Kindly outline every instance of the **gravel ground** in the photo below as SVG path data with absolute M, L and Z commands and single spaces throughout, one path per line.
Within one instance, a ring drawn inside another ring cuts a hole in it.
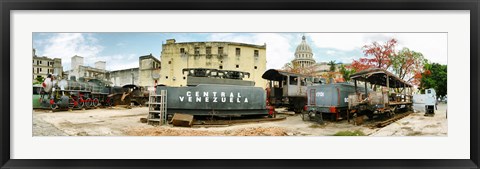
M 448 136 L 448 122 L 446 116 L 447 104 L 439 104 L 434 116 L 432 117 L 424 116 L 424 112 L 420 112 L 414 113 L 381 129 L 372 134 L 372 136 Z
M 33 136 L 68 136 L 66 133 L 60 130 L 53 125 L 40 119 L 41 118 L 33 118 Z
M 324 125 L 320 125 L 314 122 L 307 121 L 303 121 L 300 115 L 290 115 L 282 109 L 277 110 L 282 113 L 277 117 L 288 117 L 284 120 L 278 121 L 248 123 L 217 127 L 203 126 L 196 126 L 191 128 L 167 126 L 151 126 L 140 122 L 140 118 L 146 117 L 149 109 L 145 107 L 135 107 L 130 109 L 119 107 L 100 109 L 67 111 L 59 112 L 51 112 L 47 110 L 33 110 L 33 135 L 36 136 L 138 136 L 332 136 L 338 132 L 351 131 L 360 131 L 366 135 L 377 136 L 447 136 L 447 120 L 445 116 L 446 105 L 441 104 L 434 117 L 424 117 L 422 113 L 414 113 L 402 119 L 383 128 L 371 128 L 367 127 L 373 121 L 367 121 L 363 126 L 356 126 L 344 120 L 337 122 L 328 122 Z

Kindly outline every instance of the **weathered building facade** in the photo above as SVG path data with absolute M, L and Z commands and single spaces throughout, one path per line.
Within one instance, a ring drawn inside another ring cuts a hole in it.
M 213 41 L 209 42 L 188 42 L 176 43 L 174 39 L 169 39 L 166 44 L 162 44 L 160 77 L 159 83 L 170 86 L 185 86 L 188 78 L 181 70 L 185 68 L 209 68 L 223 70 L 228 70 L 241 71 L 250 73 L 250 76 L 244 80 L 250 80 L 255 82 L 255 86 L 265 88 L 266 86 L 266 81 L 261 77 L 266 69 L 266 45 L 259 45 L 231 42 L 217 42 Z
M 62 76 L 63 70 L 62 62 L 60 58 L 49 58 L 45 56 L 41 57 L 40 57 L 36 55 L 36 51 L 34 48 L 32 51 L 33 64 L 32 62 L 32 70 L 33 76 L 32 74 L 32 79 L 36 79 L 38 75 L 39 76 L 46 78 L 48 74 L 54 74 L 58 76 Z
M 113 86 L 123 86 L 129 84 L 139 85 L 139 68 L 132 68 L 128 69 L 118 70 L 113 71 L 109 71 L 107 74 L 107 80 L 111 82 Z
M 67 71 L 67 74 L 69 79 L 73 76 L 77 79 L 81 77 L 82 77 L 86 80 L 93 79 L 105 79 L 108 71 L 105 69 L 106 65 L 106 61 L 98 61 L 95 63 L 95 67 L 85 66 L 84 65 L 84 58 L 76 55 L 71 58 L 71 70 Z
M 111 71 L 107 72 L 107 80 L 113 83 L 111 85 L 119 86 L 123 86 L 128 84 L 139 85 L 137 86 L 148 87 L 151 91 L 155 85 L 155 77 L 158 77 L 160 72 L 160 61 L 151 54 L 150 55 L 140 56 L 139 59 L 139 67 L 127 69 Z
M 161 68 L 161 64 L 160 60 L 155 57 L 151 54 L 150 55 L 140 56 L 139 59 L 139 79 L 140 77 L 139 84 L 141 86 L 147 86 L 151 88 L 157 84 L 158 84 L 159 77 Z

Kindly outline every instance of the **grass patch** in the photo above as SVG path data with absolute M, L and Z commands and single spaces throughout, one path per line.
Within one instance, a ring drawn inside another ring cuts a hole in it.
M 351 132 L 353 131 L 340 131 L 333 135 L 334 136 L 365 136 L 365 135 L 362 131 L 356 130 L 355 131 Z
M 310 128 L 323 128 L 325 127 L 319 124 L 313 124 L 308 127 Z
M 419 136 L 423 135 L 423 133 L 418 131 L 414 131 L 416 132 L 408 133 L 407 136 Z

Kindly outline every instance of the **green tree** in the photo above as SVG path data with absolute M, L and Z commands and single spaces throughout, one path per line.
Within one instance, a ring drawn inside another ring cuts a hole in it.
M 447 65 L 443 65 L 436 63 L 426 63 L 424 67 L 425 71 L 422 75 L 420 83 L 420 89 L 422 90 L 430 88 L 436 89 L 435 90 L 438 98 L 440 96 L 445 96 L 447 93 Z
M 415 79 L 415 74 L 423 72 L 424 64 L 427 62 L 422 53 L 411 50 L 410 49 L 405 47 L 396 54 L 394 55 L 390 55 L 390 62 L 394 73 L 400 78 L 408 82 L 418 85 L 420 79 Z
M 36 80 L 32 83 L 35 84 L 40 84 L 44 81 L 44 77 L 42 76 L 38 76 L 34 79 Z
M 345 81 L 350 81 L 350 76 L 355 73 L 355 70 L 353 69 L 348 69 L 342 64 L 340 67 L 340 72 L 342 75 Z
M 335 72 L 336 70 L 336 65 L 335 60 L 333 61 L 331 61 L 326 64 L 330 66 L 329 71 L 331 72 Z

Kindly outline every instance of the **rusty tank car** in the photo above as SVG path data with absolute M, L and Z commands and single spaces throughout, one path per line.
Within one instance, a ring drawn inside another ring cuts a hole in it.
M 349 95 L 356 93 L 356 90 L 354 84 L 347 82 L 343 82 L 341 83 L 332 83 L 315 85 L 307 87 L 307 102 L 306 111 L 302 114 L 303 120 L 312 120 L 322 122 L 325 115 L 329 116 L 333 120 L 340 120 L 348 116 L 348 99 Z M 360 87 L 359 91 L 363 93 L 365 89 L 361 88 Z

